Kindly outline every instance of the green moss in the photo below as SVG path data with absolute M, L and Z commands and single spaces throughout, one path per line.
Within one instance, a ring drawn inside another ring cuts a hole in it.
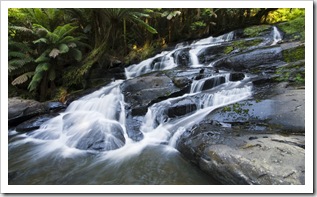
M 278 68 L 275 72 L 278 76 L 275 80 L 278 82 L 289 82 L 293 84 L 294 85 L 305 85 L 305 64 L 303 61 L 299 61 L 297 62 L 288 64 L 288 65 Z
M 291 40 L 295 41 L 296 40 L 304 41 L 305 39 L 305 17 L 298 17 L 293 20 L 286 22 L 278 24 L 277 25 L 278 28 L 284 32 L 286 37 L 287 37 Z
M 296 62 L 296 61 L 305 59 L 305 47 L 306 46 L 302 45 L 298 47 L 285 50 L 282 52 L 283 56 L 285 62 L 289 63 L 290 62 Z
M 234 47 L 232 46 L 228 46 L 224 49 L 224 53 L 227 54 L 231 53 L 234 49 Z
M 247 37 L 255 37 L 261 35 L 261 33 L 270 29 L 272 27 L 269 25 L 257 25 L 259 26 L 255 26 L 249 27 L 244 29 L 244 35 Z
M 262 39 L 254 39 L 252 40 L 241 40 L 235 41 L 232 43 L 234 48 L 237 49 L 244 50 L 250 47 L 259 45 L 262 41 Z

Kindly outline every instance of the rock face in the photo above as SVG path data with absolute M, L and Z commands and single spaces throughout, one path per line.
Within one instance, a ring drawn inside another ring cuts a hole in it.
M 283 92 L 267 98 L 269 92 L 267 92 L 266 98 L 261 97 L 257 99 L 257 96 L 253 99 L 236 103 L 223 108 L 218 109 L 209 114 L 207 118 L 221 122 L 224 122 L 233 126 L 239 124 L 239 127 L 247 127 L 259 131 L 263 130 L 280 132 L 287 133 L 305 133 L 305 90 L 301 89 L 282 89 L 275 86 L 275 94 L 278 90 Z
M 19 132 L 27 132 L 35 130 L 39 128 L 40 128 L 41 125 L 48 120 L 49 120 L 57 115 L 57 114 L 54 115 L 50 114 L 46 114 L 41 116 L 35 117 L 20 124 L 16 127 L 16 131 Z
M 204 171 L 223 184 L 259 184 L 263 185 L 280 184 L 305 184 L 305 137 L 300 135 L 283 136 L 275 134 L 254 134 L 210 124 L 208 123 L 201 123 L 191 131 L 184 134 L 185 137 L 180 140 L 178 144 L 178 149 L 188 158 L 199 166 Z
M 131 113 L 133 116 L 138 115 L 145 115 L 148 106 L 165 98 L 176 92 L 180 91 L 180 89 L 174 85 L 173 81 L 168 77 L 164 75 L 159 75 L 156 74 L 128 80 L 122 84 L 121 88 L 125 97 L 125 102 L 127 102 L 131 108 Z
M 44 104 L 37 101 L 31 100 L 26 100 L 18 98 L 9 98 L 8 103 L 8 113 L 9 125 L 14 125 L 18 124 L 35 116 L 45 113 L 49 110 L 47 106 Z

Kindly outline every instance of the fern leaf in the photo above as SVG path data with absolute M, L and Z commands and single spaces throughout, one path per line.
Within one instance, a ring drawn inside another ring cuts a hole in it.
M 69 51 L 69 47 L 65 44 L 61 44 L 60 43 L 59 48 L 60 53 L 64 54 L 62 53 L 67 53 Z
M 27 56 L 25 53 L 16 51 L 8 51 L 8 57 L 11 58 L 15 57 L 18 58 L 26 58 Z
M 54 49 L 53 48 L 49 54 L 49 57 L 56 58 L 61 52 L 61 51 L 55 48 Z
M 14 50 L 26 53 L 31 51 L 30 47 L 25 43 L 21 42 L 17 42 L 15 41 L 9 40 L 8 45 L 9 45 L 9 49 L 12 50 Z
M 34 75 L 34 72 L 28 72 L 26 73 L 25 73 L 19 76 L 13 80 L 11 84 L 14 85 L 18 85 L 24 83 L 31 77 Z
M 12 29 L 18 31 L 19 31 L 32 34 L 34 32 L 32 30 L 26 27 L 20 26 L 10 26 L 7 28 Z
M 36 72 L 32 78 L 32 79 L 29 85 L 28 86 L 29 91 L 33 91 L 36 90 L 40 83 L 43 77 L 44 72 Z
M 54 33 L 49 32 L 47 35 L 49 40 L 52 41 L 50 42 L 54 44 L 58 43 L 59 39 L 60 41 L 60 36 Z
M 49 41 L 45 38 L 41 38 L 32 42 L 35 44 L 40 43 L 46 43 Z
M 80 50 L 76 49 L 72 49 L 70 52 L 70 53 L 78 63 L 79 62 L 82 60 L 82 52 Z
M 36 73 L 39 72 L 45 71 L 49 70 L 50 66 L 51 65 L 47 62 L 42 63 L 38 64 L 38 66 L 37 66 L 35 71 Z
M 79 40 L 79 38 L 76 38 L 72 36 L 66 36 L 59 40 L 59 43 L 69 43 L 74 42 Z
M 45 62 L 49 61 L 49 58 L 47 56 L 50 51 L 50 49 L 48 49 L 42 53 L 35 61 L 37 63 Z

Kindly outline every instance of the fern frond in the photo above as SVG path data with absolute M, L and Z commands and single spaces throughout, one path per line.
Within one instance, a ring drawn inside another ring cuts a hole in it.
M 24 83 L 30 78 L 34 75 L 34 72 L 28 72 L 26 73 L 25 73 L 19 76 L 13 80 L 11 84 L 14 85 L 18 85 Z
M 41 38 L 39 39 L 38 39 L 32 42 L 35 44 L 40 43 L 47 43 L 47 39 L 45 38 Z
M 26 27 L 20 26 L 16 26 L 12 25 L 7 28 L 22 32 L 33 34 L 33 30 Z
M 48 53 L 49 55 L 50 49 L 48 49 L 44 51 L 35 61 L 37 63 L 45 62 L 49 61 L 49 58 L 47 57 Z
M 30 47 L 29 48 L 28 44 L 21 42 L 17 42 L 10 39 L 9 38 L 8 46 L 9 50 L 14 51 L 18 51 L 22 52 L 27 53 L 32 51 Z
M 79 62 L 82 60 L 82 52 L 80 50 L 76 49 L 72 49 L 71 48 L 70 53 L 78 63 Z
M 14 51 L 8 51 L 8 55 L 9 59 L 12 58 L 21 58 L 21 59 L 29 57 L 28 56 L 28 55 L 22 52 Z
M 65 44 L 61 44 L 60 43 L 59 48 L 60 53 L 64 54 L 62 53 L 67 53 L 69 51 L 69 47 Z
M 65 37 L 67 35 L 71 33 L 79 27 L 75 27 L 69 24 L 65 24 L 67 25 L 59 26 L 52 32 L 55 34 L 61 37 Z
M 55 58 L 61 53 L 60 50 L 59 50 L 55 48 L 54 49 L 53 48 L 49 54 L 49 57 Z
M 34 64 L 28 64 L 26 65 L 21 67 L 16 69 L 17 68 L 10 69 L 9 76 L 18 76 L 28 72 L 34 71 L 36 67 L 36 65 Z M 10 68 L 10 65 L 9 66 Z
M 44 73 L 45 72 L 35 72 L 34 76 L 33 76 L 31 81 L 29 85 L 28 86 L 29 91 L 32 91 L 36 90 L 40 83 L 43 77 Z

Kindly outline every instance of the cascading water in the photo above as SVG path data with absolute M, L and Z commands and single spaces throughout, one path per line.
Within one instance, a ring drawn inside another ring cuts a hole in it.
M 190 91 L 184 95 L 157 102 L 149 106 L 145 116 L 139 117 L 142 121 L 139 129 L 144 137 L 139 141 L 133 141 L 127 134 L 127 106 L 120 87 L 125 81 L 116 81 L 91 94 L 71 103 L 65 111 L 56 117 L 42 124 L 40 128 L 30 133 L 24 134 L 17 134 L 13 129 L 9 144 L 9 172 L 18 178 L 13 178 L 12 184 L 201 184 L 216 184 L 208 176 L 184 159 L 175 148 L 178 140 L 186 130 L 203 120 L 206 115 L 218 108 L 247 99 L 252 95 L 252 84 L 245 74 L 239 73 L 240 79 L 231 80 L 232 73 L 220 71 L 207 74 L 203 77 L 194 79 L 191 84 Z M 215 38 L 211 37 L 194 42 L 189 45 L 184 44 L 178 45 L 173 51 L 165 51 L 153 57 L 125 69 L 127 79 L 135 78 L 143 74 L 155 71 L 172 69 L 179 66 L 176 55 L 182 50 L 187 50 L 190 64 L 187 69 L 192 70 L 196 67 L 210 67 L 199 62 L 198 57 L 206 48 L 216 46 L 233 39 L 234 33 L 232 32 Z M 274 34 L 274 42 L 278 42 L 280 38 Z
M 275 25 L 274 27 L 273 25 L 273 43 L 270 45 L 276 45 L 280 40 L 281 42 L 282 38 L 281 34 Z

